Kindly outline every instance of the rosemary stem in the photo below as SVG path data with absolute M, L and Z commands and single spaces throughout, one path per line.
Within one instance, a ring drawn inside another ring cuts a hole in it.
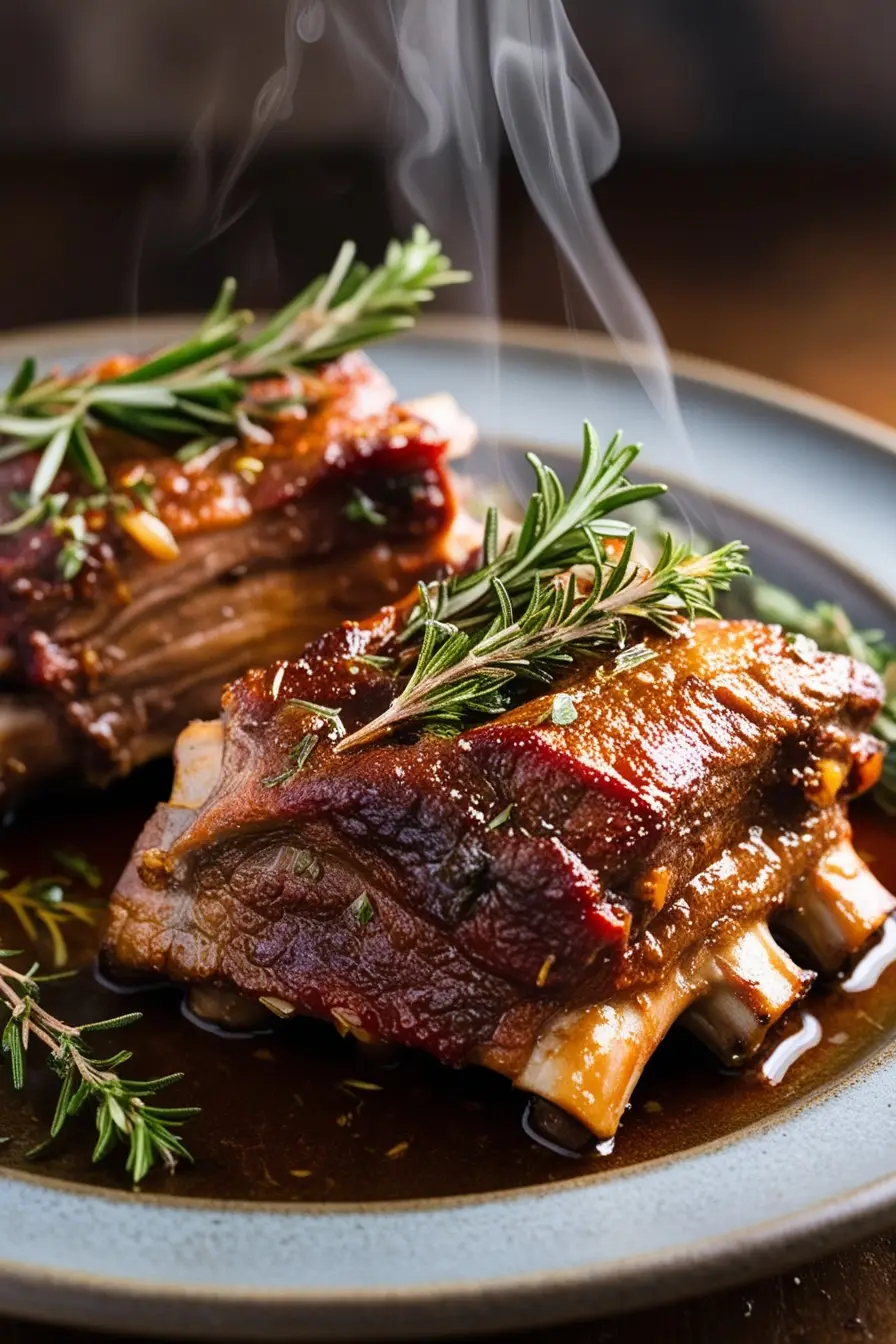
M 520 620 L 498 630 L 494 643 L 484 639 L 460 661 L 422 681 L 408 693 L 397 698 L 382 714 L 336 744 L 333 750 L 338 753 L 369 743 L 403 722 L 418 716 L 421 706 L 428 702 L 443 688 L 481 673 L 484 668 L 521 667 L 547 647 L 580 641 L 586 633 L 596 634 L 596 628 L 615 612 L 626 610 L 654 594 L 661 583 L 656 574 L 650 573 L 638 583 L 624 580 L 616 592 L 591 606 L 586 626 L 573 625 L 563 629 L 549 627 L 531 634 L 524 634 Z M 682 573 L 701 576 L 707 568 L 703 557 L 695 557 L 680 567 Z M 495 646 L 497 640 L 508 645 L 506 650 Z M 522 636 L 522 641 L 513 643 L 514 636 Z
M 26 999 L 16 993 L 12 986 L 7 983 L 3 975 L 0 975 L 0 993 L 6 1000 L 15 1015 L 21 1016 L 28 1007 Z M 55 1054 L 58 1048 L 55 1040 L 33 1017 L 36 1005 L 32 1002 L 27 1021 L 28 1028 Z

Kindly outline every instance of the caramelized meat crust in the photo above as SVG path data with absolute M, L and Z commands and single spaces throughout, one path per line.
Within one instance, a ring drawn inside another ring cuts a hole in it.
M 669 977 L 690 966 L 701 993 L 709 993 L 723 964 L 737 965 L 737 937 L 784 906 L 849 837 L 844 799 L 872 782 L 883 749 L 867 733 L 883 691 L 873 672 L 851 659 L 789 642 L 779 629 L 752 622 L 698 621 L 673 638 L 649 635 L 655 660 L 615 677 L 588 661 L 555 687 L 572 696 L 578 718 L 566 727 L 551 723 L 549 694 L 449 740 L 429 735 L 343 753 L 308 702 L 338 708 L 348 731 L 379 713 L 394 693 L 394 678 L 368 657 L 388 649 L 397 616 L 388 608 L 376 618 L 326 634 L 298 660 L 250 673 L 225 690 L 222 725 L 194 725 L 181 737 L 176 792 L 149 822 L 114 897 L 105 956 L 112 966 L 279 1001 L 367 1037 L 425 1048 L 447 1063 L 483 1062 L 551 1096 L 532 1069 L 552 1023 L 604 1005 L 662 994 L 677 1016 L 697 994 L 668 997 Z M 319 739 L 302 769 L 289 771 L 290 750 L 310 731 Z M 591 1116 L 592 1128 L 616 1126 Z
M 146 551 L 126 525 L 133 516 L 89 496 L 89 486 L 63 476 L 58 487 L 84 499 L 89 537 L 86 560 L 74 579 L 64 580 L 58 562 L 65 539 L 52 520 L 0 538 L 0 784 L 6 799 L 64 769 L 106 779 L 168 750 L 189 718 L 216 713 L 222 683 L 254 664 L 297 654 L 307 642 L 342 618 L 367 614 L 456 556 L 452 531 L 458 523 L 458 507 L 448 466 L 452 426 L 436 425 L 396 401 L 389 381 L 361 354 L 353 353 L 308 375 L 295 375 L 305 403 L 268 420 L 269 439 L 225 440 L 187 461 L 109 431 L 98 446 L 110 481 L 110 498 L 128 499 L 128 490 L 146 491 L 177 548 L 164 562 Z M 22 456 L 0 466 L 0 510 L 14 490 L 27 488 L 36 460 Z M 121 372 L 121 361 L 110 362 L 109 374 Z M 268 403 L 277 389 L 263 388 Z

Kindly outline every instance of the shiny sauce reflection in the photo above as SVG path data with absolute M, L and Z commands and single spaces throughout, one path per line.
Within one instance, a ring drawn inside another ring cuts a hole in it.
M 154 1174 L 144 1188 L 169 1195 L 287 1201 L 361 1201 L 417 1198 L 494 1191 L 615 1169 L 682 1150 L 733 1131 L 809 1095 L 859 1066 L 889 1041 L 896 1029 L 896 927 L 890 927 L 844 981 L 814 989 L 802 1006 L 776 1029 L 763 1058 L 740 1075 L 719 1070 L 704 1049 L 684 1032 L 672 1031 L 647 1068 L 614 1144 L 573 1160 L 534 1141 L 522 1126 L 528 1100 L 502 1080 L 481 1070 L 448 1070 L 421 1055 L 406 1053 L 388 1067 L 374 1062 L 326 1025 L 310 1022 L 282 1023 L 267 1035 L 233 1040 L 200 1030 L 181 1013 L 181 994 L 167 987 L 130 994 L 126 1003 L 92 975 L 89 940 L 77 948 L 83 967 L 74 978 L 46 986 L 44 998 L 50 1010 L 75 1023 L 138 1008 L 145 1019 L 126 1033 L 140 1077 L 183 1069 L 187 1077 L 170 1096 L 171 1104 L 201 1104 L 203 1114 L 189 1125 L 187 1139 L 197 1161 L 172 1177 Z M 2 865 L 15 875 L 46 873 L 51 848 L 77 849 L 102 868 L 106 883 L 113 883 L 152 804 L 166 792 L 167 776 L 160 768 L 118 789 L 114 797 L 65 802 L 48 823 L 46 811 L 18 819 L 4 831 Z M 7 1075 L 0 1079 L 0 1136 L 10 1139 L 1 1151 L 5 1165 L 94 1185 L 127 1188 L 119 1162 L 90 1167 L 90 1124 L 75 1126 L 66 1141 L 35 1165 L 24 1154 L 45 1135 L 55 1099 L 54 1083 L 42 1068 L 32 1067 L 25 1094 L 13 1094 Z M 857 844 L 884 883 L 896 889 L 896 825 L 868 805 L 856 811 Z M 5 945 L 21 946 L 21 932 L 0 913 L 0 935 Z

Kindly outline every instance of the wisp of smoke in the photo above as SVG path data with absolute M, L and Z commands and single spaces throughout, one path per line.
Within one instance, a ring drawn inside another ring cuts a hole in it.
M 325 28 L 325 15 L 323 0 L 288 0 L 285 24 L 285 63 L 267 79 L 256 98 L 249 130 L 243 142 L 232 157 L 216 190 L 210 206 L 210 237 L 215 238 L 234 222 L 239 214 L 227 213 L 234 187 L 247 165 L 254 157 L 277 122 L 286 120 L 291 113 L 305 46 L 320 40 Z
M 610 170 L 619 153 L 619 130 L 610 103 L 578 40 L 560 0 L 327 0 L 288 0 L 285 61 L 258 93 L 250 129 L 216 191 L 211 208 L 213 235 L 228 225 L 227 207 L 236 181 L 276 123 L 290 114 L 306 45 L 320 41 L 329 25 L 341 42 L 352 78 L 346 94 L 376 109 L 380 126 L 385 106 L 393 139 L 395 182 L 407 218 L 423 220 L 441 240 L 456 263 L 472 271 L 475 278 L 465 297 L 470 309 L 497 322 L 498 163 L 503 137 L 509 145 L 532 202 L 618 350 L 636 374 L 673 443 L 687 457 L 692 453 L 680 412 L 667 349 L 648 302 L 621 257 L 596 208 L 591 186 Z M 490 365 L 494 395 L 499 398 L 500 347 L 496 338 L 483 352 Z
M 619 132 L 612 108 L 573 31 L 560 0 L 489 0 L 490 65 L 503 125 L 531 199 L 616 344 L 638 376 L 656 410 L 680 444 L 687 444 L 665 343 L 649 305 L 606 230 L 593 199 L 591 184 L 606 174 L 619 154 Z
M 673 439 L 689 452 L 666 347 L 647 301 L 613 243 L 596 208 L 591 186 L 611 168 L 619 151 L 619 129 L 607 97 L 574 32 L 560 0 L 372 0 L 331 0 L 328 12 L 340 34 L 357 81 L 392 101 L 397 147 L 396 181 L 412 212 L 444 240 L 452 255 L 479 277 L 470 305 L 491 316 L 497 312 L 495 251 L 497 235 L 497 159 L 502 129 L 533 203 L 621 353 L 633 369 Z

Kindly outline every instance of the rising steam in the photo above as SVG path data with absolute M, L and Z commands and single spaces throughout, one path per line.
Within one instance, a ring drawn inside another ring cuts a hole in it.
M 331 0 L 328 12 L 342 38 L 357 81 L 382 100 L 391 100 L 397 153 L 397 183 L 412 212 L 444 240 L 449 253 L 479 277 L 473 300 L 481 313 L 496 314 L 497 158 L 503 129 L 531 199 L 621 353 L 635 371 L 654 407 L 679 445 L 687 445 L 664 340 L 645 297 L 620 256 L 596 209 L 590 186 L 609 171 L 619 152 L 619 132 L 612 108 L 573 31 L 560 0 L 370 0 Z
M 308 46 L 332 35 L 341 43 L 349 69 L 343 96 L 355 98 L 378 131 L 386 120 L 393 145 L 394 178 L 404 223 L 422 219 L 443 242 L 448 255 L 475 275 L 466 297 L 469 307 L 497 321 L 498 162 L 503 141 L 509 145 L 533 204 L 625 361 L 631 366 L 674 442 L 690 454 L 664 340 L 647 302 L 612 241 L 595 206 L 591 186 L 611 169 L 619 150 L 619 130 L 613 111 L 559 0 L 326 0 L 287 0 L 285 62 L 267 81 L 257 97 L 250 127 L 211 200 L 211 233 L 219 233 L 236 216 L 227 213 L 235 182 L 279 120 L 289 117 Z M 500 350 L 496 339 L 488 352 L 497 397 Z

